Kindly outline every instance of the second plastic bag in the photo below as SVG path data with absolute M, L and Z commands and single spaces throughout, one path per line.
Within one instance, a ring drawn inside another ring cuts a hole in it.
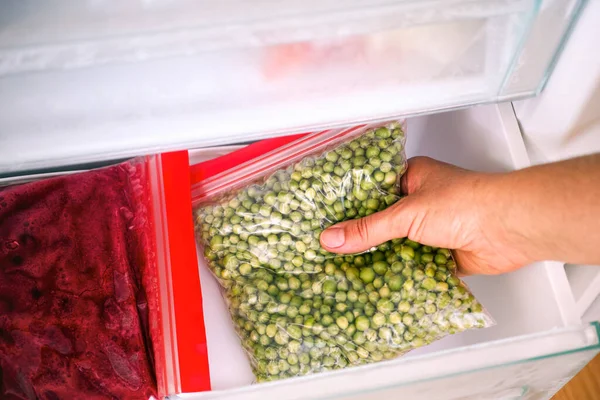
M 198 321 L 203 315 L 189 196 L 188 156 L 186 151 L 140 157 L 118 164 L 79 173 L 66 173 L 46 179 L 16 178 L 7 187 L 0 187 L 0 399 L 154 399 L 177 393 L 209 390 L 210 386 L 208 359 L 203 325 Z
M 249 356 L 258 382 L 354 366 L 396 357 L 412 349 L 432 342 L 446 335 L 473 328 L 490 326 L 493 321 L 455 274 L 456 266 L 449 250 L 423 246 L 407 239 L 391 240 L 363 254 L 340 256 L 322 249 L 319 240 L 322 231 L 337 222 L 366 216 L 386 208 L 399 200 L 399 180 L 406 168 L 404 129 L 400 122 L 314 133 L 263 156 L 199 183 L 193 189 L 196 233 L 210 268 L 222 286 L 238 333 Z

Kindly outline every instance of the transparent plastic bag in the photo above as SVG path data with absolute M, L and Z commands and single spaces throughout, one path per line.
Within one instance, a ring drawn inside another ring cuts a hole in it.
M 148 222 L 148 185 L 142 164 L 139 160 L 101 169 L 0 188 L 0 238 L 3 245 L 0 254 L 0 309 L 0 367 L 3 377 L 1 397 L 54 399 L 78 397 L 93 398 L 128 397 L 148 398 L 157 395 L 149 323 L 150 303 L 156 292 L 156 281 L 150 278 L 154 268 Z
M 390 206 L 400 198 L 399 180 L 406 168 L 404 127 L 398 122 L 315 133 L 198 184 L 193 189 L 196 234 L 210 268 L 222 286 L 236 329 L 249 356 L 257 381 L 266 381 L 347 367 L 393 358 L 450 334 L 473 328 L 490 326 L 494 322 L 456 275 L 456 265 L 449 250 L 423 246 L 407 239 L 395 239 L 361 254 L 341 256 L 326 251 L 318 244 L 321 231 L 338 222 L 366 216 Z
M 153 399 L 177 392 L 207 390 L 210 386 L 207 359 L 198 349 L 207 344 L 203 332 L 199 332 L 196 316 L 202 315 L 201 300 L 190 203 L 187 152 L 136 158 L 113 166 L 0 188 L 0 399 Z M 173 332 L 176 317 L 182 330 L 188 328 L 185 321 L 194 321 L 194 339 L 184 332 Z

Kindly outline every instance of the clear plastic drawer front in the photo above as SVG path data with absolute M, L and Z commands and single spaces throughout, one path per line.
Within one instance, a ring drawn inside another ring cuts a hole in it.
M 271 136 L 286 132 L 311 131 L 324 126 L 343 125 L 536 94 L 543 86 L 562 45 L 586 0 L 350 0 L 221 1 L 157 0 L 14 1 L 0 0 L 0 101 L 3 105 L 0 121 L 2 152 L 0 174 L 168 149 L 203 146 Z
M 600 351 L 598 322 L 585 326 L 557 330 L 436 353 L 426 356 L 407 358 L 381 364 L 262 385 L 249 389 L 208 392 L 171 396 L 175 399 L 220 400 L 255 400 L 266 399 L 311 400 L 340 399 L 348 400 L 409 399 L 454 400 L 465 399 L 548 399 L 583 368 Z

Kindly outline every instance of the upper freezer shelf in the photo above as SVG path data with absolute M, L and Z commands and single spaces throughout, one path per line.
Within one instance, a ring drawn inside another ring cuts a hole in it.
M 0 0 L 0 152 L 0 171 L 2 175 L 170 149 L 239 142 L 281 134 L 439 110 L 536 94 L 543 86 L 573 24 L 586 0 L 362 0 L 260 1 L 220 0 L 104 0 L 66 1 Z

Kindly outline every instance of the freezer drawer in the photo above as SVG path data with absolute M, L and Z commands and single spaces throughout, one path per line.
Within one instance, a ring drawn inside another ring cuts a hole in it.
M 191 399 L 253 400 L 272 399 L 307 400 L 330 399 L 367 400 L 399 398 L 443 400 L 460 399 L 548 399 L 600 351 L 600 326 L 596 323 L 590 325 L 488 343 L 415 357 L 350 369 L 340 372 L 323 374 L 256 386 L 246 389 L 179 395 L 172 398 Z
M 69 1 L 0 0 L 0 139 L 0 174 L 95 161 L 111 157 L 237 142 L 292 132 L 312 131 L 325 126 L 344 125 L 533 95 L 542 90 L 573 24 L 586 2 L 582 0 L 348 0 L 273 1 L 211 0 L 200 2 L 186 0 L 152 1 L 145 0 Z
M 353 400 L 389 398 L 464 399 L 532 398 L 539 399 L 549 398 L 600 350 L 599 327 L 597 323 L 582 323 L 563 265 L 556 262 L 539 262 L 512 273 L 499 276 L 479 276 L 466 278 L 466 282 L 476 296 L 496 320 L 498 325 L 486 329 L 469 331 L 447 337 L 426 347 L 415 350 L 397 360 L 372 365 L 265 384 L 255 385 L 248 360 L 240 345 L 217 283 L 200 256 L 199 261 L 212 392 L 193 393 L 190 386 L 174 380 L 170 390 L 174 398 L 191 399 L 346 399 Z M 474 107 L 469 109 L 409 119 L 407 123 L 407 156 L 427 155 L 468 168 L 489 171 L 505 171 L 530 165 L 511 104 L 498 105 Z M 190 150 L 191 163 L 203 161 L 228 152 L 228 147 Z
M 199 393 L 190 379 L 182 379 L 182 374 L 189 373 L 178 362 L 179 351 L 191 351 L 178 341 L 177 329 L 194 329 L 194 321 L 183 324 L 170 314 L 168 334 L 174 334 L 164 355 L 171 357 L 165 364 L 168 380 L 168 392 L 172 398 L 207 399 L 350 399 L 408 398 L 449 399 L 548 398 L 600 350 L 600 332 L 598 323 L 582 323 L 575 299 L 562 264 L 554 262 L 540 262 L 506 275 L 469 277 L 465 280 L 475 295 L 497 321 L 497 325 L 487 329 L 469 331 L 447 337 L 429 346 L 418 349 L 399 359 L 341 371 L 252 386 L 253 378 L 248 361 L 237 338 L 216 281 L 199 257 L 198 265 L 201 278 L 206 342 L 208 353 L 212 391 Z M 511 104 L 474 107 L 462 110 L 408 119 L 407 152 L 408 156 L 427 155 L 468 168 L 486 171 L 505 171 L 528 166 L 529 161 Z M 222 155 L 240 146 L 223 146 L 189 151 L 192 163 Z M 178 307 L 190 307 L 185 298 L 180 296 L 184 301 Z

